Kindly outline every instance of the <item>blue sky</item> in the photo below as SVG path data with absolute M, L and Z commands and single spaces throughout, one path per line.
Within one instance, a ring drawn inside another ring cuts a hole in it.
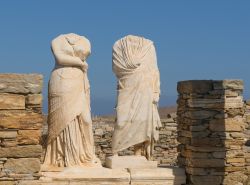
M 112 46 L 115 41 L 128 34 L 140 35 L 152 40 L 155 44 L 158 58 L 158 64 L 161 74 L 161 87 L 162 93 L 160 105 L 165 106 L 176 104 L 176 83 L 181 80 L 202 79 L 243 79 L 245 83 L 245 89 L 244 94 L 245 98 L 250 98 L 250 1 L 214 0 L 205 1 L 192 0 L 188 1 L 148 0 L 110 0 L 102 1 L 92 0 L 86 1 L 82 0 L 76 1 L 50 0 L 38 1 L 26 0 L 20 1 L 8 0 L 0 2 L 0 73 L 40 73 L 44 75 L 44 112 L 47 108 L 47 85 L 50 73 L 54 65 L 54 60 L 50 48 L 50 41 L 60 34 L 73 32 L 87 37 L 92 45 L 92 55 L 88 58 L 89 68 L 89 79 L 91 84 L 92 114 L 107 114 L 112 112 L 116 98 L 116 80 L 111 68 Z

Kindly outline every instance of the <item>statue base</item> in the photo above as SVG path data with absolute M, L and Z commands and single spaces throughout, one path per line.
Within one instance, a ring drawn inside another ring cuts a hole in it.
M 174 167 L 169 167 L 167 168 L 145 169 L 128 169 L 128 170 L 130 174 L 130 179 L 133 185 L 182 185 L 186 184 L 186 179 L 185 170 L 180 168 Z
M 176 167 L 171 167 L 140 169 L 126 169 L 128 170 L 122 169 L 109 169 L 101 167 L 102 168 L 89 168 L 76 167 L 72 168 L 67 168 L 60 172 L 42 172 L 42 177 L 38 180 L 24 180 L 19 182 L 19 185 L 35 185 L 33 184 L 40 185 L 72 185 L 178 185 L 185 184 L 186 180 L 185 171 L 184 169 Z
M 111 156 L 106 158 L 105 165 L 107 168 L 116 169 L 120 169 L 137 168 L 144 168 L 142 169 L 149 168 L 157 168 L 157 161 L 149 161 L 143 156 L 136 156 L 132 155 L 134 156 Z
M 101 167 L 66 167 L 68 168 L 64 168 L 64 170 L 59 172 L 41 172 L 42 176 L 39 180 L 39 182 L 44 183 L 48 182 L 46 183 L 52 182 L 60 184 L 60 183 L 69 181 L 76 182 L 74 181 L 84 182 L 87 184 L 101 184 L 105 182 L 109 184 L 122 184 L 120 185 L 126 184 L 130 181 L 130 177 L 128 172 L 124 169 L 125 170 L 114 170 Z M 80 182 L 79 185 L 81 184 Z

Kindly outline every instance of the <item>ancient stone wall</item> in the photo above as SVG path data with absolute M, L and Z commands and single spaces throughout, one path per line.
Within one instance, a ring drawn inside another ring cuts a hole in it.
M 179 95 L 178 102 L 177 120 L 178 126 L 178 141 L 181 143 L 178 148 L 180 153 L 179 160 L 179 164 L 185 167 L 188 179 L 188 183 L 196 185 L 211 185 L 209 184 L 217 185 L 224 184 L 229 185 L 242 184 L 246 183 L 247 177 L 245 174 L 245 160 L 243 148 L 245 141 L 243 132 L 245 128 L 245 124 L 243 118 L 244 110 L 242 94 L 243 88 L 243 82 L 239 80 L 235 80 L 213 81 L 209 80 L 207 81 L 184 81 L 178 83 L 178 91 Z
M 244 148 L 246 167 L 246 174 L 249 176 L 250 176 L 250 100 L 249 100 L 245 102 L 245 109 L 244 120 L 246 124 L 246 128 L 244 132 L 245 136 L 245 144 Z M 250 178 L 249 178 L 249 182 L 250 182 Z
M 34 74 L 0 74 L 0 183 L 5 185 L 14 183 L 13 181 L 24 179 L 39 179 L 40 160 L 42 149 L 40 142 L 41 131 L 43 123 L 42 108 L 42 75 Z

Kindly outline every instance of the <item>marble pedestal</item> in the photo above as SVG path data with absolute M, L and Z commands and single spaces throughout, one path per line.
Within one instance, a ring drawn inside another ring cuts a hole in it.
M 148 168 L 157 168 L 157 161 L 149 161 L 143 156 L 111 156 L 106 158 L 105 165 L 107 168 L 116 169 L 121 169 L 138 168 L 143 168 L 141 169 Z
M 20 185 L 184 185 L 186 180 L 185 171 L 184 169 L 175 167 L 165 167 L 166 168 L 130 169 L 124 170 L 118 169 L 96 168 L 82 169 L 76 168 L 72 169 L 66 169 L 61 172 L 42 172 L 43 177 L 38 180 L 24 180 L 17 183 Z
M 185 170 L 180 168 L 174 167 L 169 167 L 167 168 L 145 169 L 128 169 L 128 170 L 130 174 L 130 179 L 131 185 L 182 185 L 186 184 L 186 181 Z
M 128 171 L 124 169 L 116 170 L 100 167 L 92 167 L 88 168 L 78 167 L 68 167 L 70 168 L 66 168 L 62 171 L 58 172 L 41 172 L 42 176 L 39 180 L 40 185 L 41 184 L 57 185 L 69 185 L 67 184 L 74 185 L 128 185 L 130 181 L 130 176 Z

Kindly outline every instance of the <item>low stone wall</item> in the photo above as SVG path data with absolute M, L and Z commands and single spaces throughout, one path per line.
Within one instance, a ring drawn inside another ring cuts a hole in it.
M 154 149 L 153 160 L 158 161 L 158 164 L 162 166 L 165 165 L 172 166 L 176 166 L 177 156 L 177 133 L 176 114 L 175 113 L 171 114 L 168 114 L 167 118 L 161 120 L 163 126 L 160 130 L 160 136 L 159 140 L 155 145 Z M 97 156 L 101 159 L 102 163 L 104 164 L 106 156 L 110 156 L 112 154 L 111 149 L 112 134 L 114 129 L 114 119 L 96 118 L 93 121 L 93 130 Z M 119 153 L 119 155 L 134 155 L 134 149 L 135 148 L 131 147 Z
M 246 169 L 246 174 L 249 176 L 250 176 L 250 100 L 249 100 L 245 102 L 245 107 L 244 107 L 245 109 L 244 120 L 246 124 L 246 128 L 244 132 L 245 136 L 245 142 L 244 151 L 245 155 Z M 249 182 L 250 182 L 250 178 L 249 178 Z
M 181 143 L 178 148 L 180 153 L 179 160 L 179 164 L 185 167 L 187 175 L 188 184 L 199 185 L 211 185 L 209 184 L 218 185 L 224 184 L 227 185 L 245 184 L 248 178 L 245 174 L 245 159 L 243 147 L 245 142 L 243 132 L 245 128 L 245 124 L 243 118 L 244 113 L 243 98 L 242 99 L 243 82 L 239 80 L 234 80 L 214 81 L 210 80 L 206 81 L 184 81 L 178 83 L 178 90 L 179 94 L 178 103 L 178 141 Z
M 22 179 L 29 179 L 31 180 L 39 178 L 40 160 L 42 149 L 40 142 L 41 131 L 43 123 L 42 108 L 42 97 L 41 93 L 42 89 L 42 75 L 34 74 L 0 74 L 0 185 L 14 184 L 14 181 Z

